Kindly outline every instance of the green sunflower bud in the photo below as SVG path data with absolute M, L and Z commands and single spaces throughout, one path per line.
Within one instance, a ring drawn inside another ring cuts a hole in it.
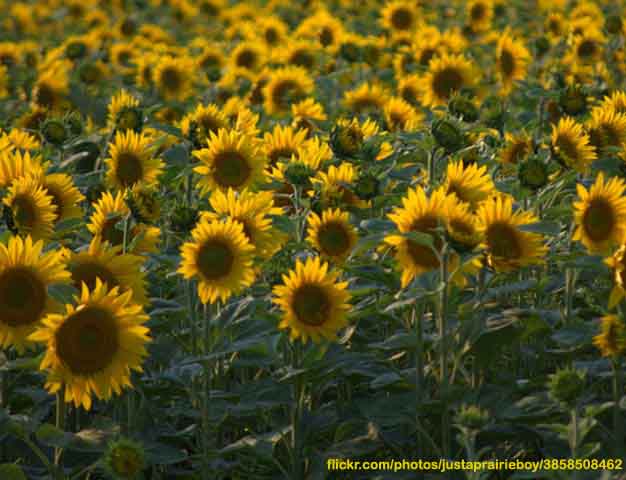
M 467 97 L 460 95 L 454 95 L 450 100 L 448 106 L 448 110 L 450 114 L 469 123 L 475 122 L 479 117 L 479 111 L 472 101 Z
M 370 200 L 378 196 L 381 192 L 381 181 L 371 172 L 365 171 L 361 171 L 357 179 L 355 187 L 355 193 L 361 200 Z
M 459 425 L 468 429 L 475 430 L 479 430 L 483 428 L 488 424 L 489 418 L 489 413 L 475 405 L 471 405 L 469 406 L 462 406 L 455 416 L 455 422 Z
M 549 180 L 549 169 L 547 163 L 536 157 L 531 157 L 527 160 L 519 165 L 518 177 L 522 186 L 532 190 L 537 190 L 548 184 Z
M 47 119 L 43 124 L 41 128 L 41 132 L 44 138 L 47 142 L 58 146 L 63 144 L 68 138 L 68 133 L 65 124 L 61 121 L 57 119 Z
M 574 116 L 584 114 L 587 110 L 588 106 L 587 95 L 583 88 L 579 85 L 567 86 L 561 93 L 559 97 L 559 105 L 566 114 Z
M 549 395 L 558 402 L 572 408 L 585 389 L 585 377 L 584 372 L 571 369 L 563 369 L 550 376 L 548 384 Z
M 287 167 L 284 176 L 287 182 L 292 185 L 300 186 L 305 187 L 310 186 L 311 181 L 310 180 L 315 173 L 310 167 L 303 163 L 299 162 L 290 162 Z
M 170 222 L 170 227 L 172 231 L 182 234 L 186 234 L 192 230 L 196 224 L 199 218 L 198 211 L 185 205 L 180 205 L 173 210 Z
M 128 480 L 140 478 L 140 474 L 146 467 L 145 453 L 143 447 L 138 443 L 129 439 L 121 438 L 108 444 L 107 450 L 104 455 L 103 462 L 107 471 L 117 480 Z
M 458 151 L 466 145 L 466 139 L 460 125 L 456 122 L 450 119 L 439 119 L 434 121 L 431 127 L 431 132 L 437 143 L 448 152 L 451 153 Z
M 331 132 L 330 141 L 331 150 L 339 157 L 343 157 L 354 158 L 361 150 L 364 141 L 363 134 L 358 124 L 354 123 L 350 123 L 349 125 L 336 125 Z
M 80 135 L 83 133 L 84 129 L 83 121 L 79 113 L 75 112 L 71 112 L 66 118 L 66 122 L 71 135 L 75 137 Z
M 116 128 L 123 131 L 126 130 L 133 130 L 136 132 L 140 132 L 142 128 L 143 124 L 143 113 L 141 109 L 133 107 L 126 107 L 121 110 L 117 115 L 116 120 Z

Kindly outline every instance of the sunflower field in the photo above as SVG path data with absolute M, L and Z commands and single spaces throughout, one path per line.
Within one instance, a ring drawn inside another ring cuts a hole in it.
M 615 0 L 0 0 L 0 480 L 114 480 L 573 479 L 626 480 L 626 1 Z

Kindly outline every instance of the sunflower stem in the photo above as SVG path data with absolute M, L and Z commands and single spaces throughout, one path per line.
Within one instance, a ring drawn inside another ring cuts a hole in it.
M 448 258 L 447 245 L 444 245 L 442 250 L 440 268 L 440 290 L 438 298 L 438 324 L 440 344 L 440 392 L 442 404 L 442 416 L 441 420 L 442 436 L 442 452 L 445 459 L 450 459 L 450 423 L 447 398 L 448 394 L 448 382 L 447 347 L 447 313 L 449 273 L 447 266 Z
M 424 305 L 420 304 L 414 306 L 411 312 L 413 326 L 414 326 L 416 338 L 415 363 L 416 375 L 415 379 L 416 385 L 416 426 L 420 424 L 419 418 L 423 397 L 424 374 L 423 370 L 424 366 L 423 353 L 424 353 L 423 342 L 423 324 L 422 324 L 424 309 Z M 417 443 L 416 448 L 417 458 L 422 458 L 423 454 L 421 435 L 417 429 Z M 424 477 L 420 474 L 419 478 Z
M 302 365 L 302 344 L 297 340 L 293 345 L 293 354 L 292 363 L 295 373 L 293 384 L 294 390 L 294 400 L 292 412 L 292 441 L 293 461 L 294 463 L 292 468 L 293 472 L 292 478 L 303 479 L 305 474 L 304 461 L 302 449 L 302 434 L 301 430 L 302 422 L 303 404 L 304 390 L 301 376 L 298 371 Z
M 56 414 L 55 425 L 59 430 L 64 431 L 65 427 L 66 406 L 65 405 L 65 385 L 62 385 L 58 392 L 56 394 Z M 54 453 L 54 466 L 61 466 L 61 461 L 63 450 L 62 448 L 56 446 Z
M 615 356 L 612 358 L 613 380 L 613 399 L 614 403 L 613 408 L 613 430 L 614 434 L 615 456 L 621 458 L 621 454 L 624 447 L 624 437 L 622 415 L 620 405 L 621 397 L 623 389 L 623 382 L 621 368 L 621 361 L 619 357 Z
M 202 446 L 203 450 L 202 463 L 202 476 L 203 480 L 207 480 L 210 478 L 208 461 L 209 455 L 209 449 L 210 425 L 209 421 L 210 411 L 210 404 L 211 384 L 210 380 L 211 374 L 211 369 L 210 362 L 208 358 L 212 349 L 211 340 L 211 320 L 212 314 L 210 305 L 204 304 L 203 342 L 204 355 L 205 359 L 203 364 L 204 368 L 203 380 L 204 382 L 202 400 Z

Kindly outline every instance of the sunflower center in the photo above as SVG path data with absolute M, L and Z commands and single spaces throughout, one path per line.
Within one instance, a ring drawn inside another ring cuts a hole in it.
M 60 217 L 64 209 L 63 196 L 61 192 L 48 186 L 46 187 L 47 193 L 51 198 L 52 205 L 56 206 L 56 212 Z
M 91 291 L 96 287 L 96 279 L 98 278 L 103 282 L 107 284 L 108 288 L 112 288 L 119 285 L 117 278 L 113 275 L 111 271 L 101 264 L 94 262 L 80 262 L 70 267 L 71 272 L 71 276 L 74 286 L 79 289 L 84 282 Z
M 289 105 L 290 100 L 295 100 L 294 97 L 298 96 L 299 89 L 297 83 L 291 80 L 285 80 L 276 85 L 272 92 L 272 98 L 273 102 L 281 108 L 286 109 Z
M 334 43 L 334 34 L 331 28 L 327 27 L 324 27 L 321 31 L 319 35 L 319 40 L 322 46 L 326 47 Z
M 223 187 L 239 187 L 245 183 L 249 178 L 252 172 L 251 168 L 247 161 L 240 153 L 233 151 L 225 151 L 216 155 L 214 162 L 214 175 L 216 183 Z
M 273 45 L 277 43 L 279 37 L 277 31 L 273 28 L 267 28 L 264 33 L 264 36 L 267 44 Z
M 592 40 L 585 40 L 580 43 L 577 50 L 578 56 L 582 58 L 587 59 L 594 56 L 597 51 L 597 47 L 596 43 Z
M 45 108 L 50 108 L 54 105 L 56 97 L 55 89 L 44 83 L 42 83 L 37 86 L 36 94 L 34 100 L 36 104 L 41 106 Z
M 517 163 L 524 158 L 527 154 L 529 150 L 529 145 L 525 142 L 517 142 L 511 146 L 510 154 L 509 159 L 511 163 Z
M 297 66 L 303 67 L 307 69 L 311 69 L 314 65 L 314 56 L 309 51 L 303 50 L 296 50 L 292 55 L 290 59 L 290 63 Z
M 485 5 L 481 3 L 477 3 L 471 8 L 470 12 L 470 16 L 472 21 L 479 21 L 483 19 L 484 18 L 486 14 L 486 10 Z
M 176 69 L 170 67 L 163 70 L 161 74 L 161 81 L 166 90 L 173 91 L 178 91 L 182 84 L 182 80 L 180 72 Z
M 456 68 L 448 67 L 437 73 L 434 78 L 433 83 L 433 89 L 438 97 L 444 99 L 448 99 L 454 91 L 460 90 L 463 85 L 463 76 Z
M 558 153 L 566 160 L 574 160 L 578 157 L 576 145 L 573 140 L 569 136 L 563 135 L 559 135 L 555 143 L 558 148 Z
M 217 119 L 209 115 L 204 115 L 198 119 L 199 123 L 203 126 L 202 127 L 208 138 L 210 132 L 216 133 L 222 125 L 218 121 Z
M 231 272 L 235 259 L 230 246 L 223 241 L 219 240 L 208 240 L 199 250 L 197 256 L 197 264 L 198 268 L 204 277 L 209 280 L 214 280 L 222 278 L 226 276 Z
M 410 28 L 413 22 L 413 17 L 412 13 L 407 9 L 403 8 L 399 8 L 394 10 L 391 16 L 391 23 L 394 29 L 401 30 L 406 30 Z
M 55 337 L 57 354 L 61 360 L 70 370 L 73 374 L 82 375 L 88 375 L 97 373 L 108 367 L 119 349 L 118 327 L 114 316 L 104 308 L 92 306 L 87 306 L 69 316 L 57 331 Z
M 38 321 L 41 317 L 45 308 L 47 297 L 47 292 L 46 287 L 32 271 L 26 268 L 20 267 L 14 267 L 6 270 L 0 274 L 0 322 L 11 327 L 17 327 L 30 325 Z
M 486 236 L 488 246 L 490 251 L 494 256 L 514 259 L 522 257 L 522 248 L 519 236 L 515 228 L 508 224 L 504 223 L 494 223 L 487 229 Z
M 505 77 L 510 77 L 513 75 L 515 68 L 515 60 L 513 54 L 508 50 L 502 50 L 499 60 L 500 66 L 501 71 Z
M 238 54 L 236 61 L 237 66 L 242 67 L 248 69 L 252 69 L 256 66 L 257 60 L 257 56 L 254 51 L 250 50 L 244 50 Z
M 12 203 L 13 220 L 22 228 L 31 229 L 34 227 L 37 220 L 37 212 L 36 207 L 28 197 L 22 196 L 17 196 Z
M 293 299 L 293 309 L 298 320 L 300 322 L 313 327 L 318 327 L 324 324 L 328 319 L 331 308 L 331 304 L 327 294 L 323 288 L 316 285 L 302 285 L 295 293 Z
M 117 163 L 116 175 L 121 184 L 125 187 L 131 186 L 140 181 L 143 175 L 143 169 L 141 160 L 134 152 L 125 152 L 118 154 Z
M 275 166 L 281 159 L 289 161 L 292 155 L 296 153 L 293 148 L 286 147 L 281 148 L 277 148 L 271 151 L 268 155 L 271 166 Z
M 102 226 L 101 235 L 104 240 L 109 242 L 112 246 L 122 245 L 124 233 L 118 226 L 122 220 L 122 216 L 114 216 L 114 217 L 107 219 Z
M 586 234 L 594 241 L 603 241 L 609 238 L 613 230 L 615 223 L 615 219 L 613 209 L 610 203 L 605 198 L 594 198 L 590 203 L 583 216 L 582 224 Z
M 440 263 L 434 251 L 428 246 L 421 245 L 414 241 L 409 239 L 408 242 L 408 253 L 415 264 L 428 269 L 434 269 L 439 267 Z M 441 247 L 441 239 L 435 234 L 435 230 L 438 226 L 438 219 L 434 216 L 426 216 L 415 221 L 411 227 L 410 231 L 429 234 L 433 234 L 435 247 L 438 251 Z
M 318 232 L 318 241 L 323 251 L 330 256 L 339 256 L 344 254 L 350 247 L 350 237 L 344 225 L 338 222 L 330 222 L 323 225 Z

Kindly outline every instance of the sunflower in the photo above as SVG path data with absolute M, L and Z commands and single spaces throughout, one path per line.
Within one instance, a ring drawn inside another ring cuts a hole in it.
M 470 204 L 454 198 L 448 202 L 448 209 L 445 217 L 445 226 L 448 237 L 455 249 L 462 252 L 466 252 L 474 250 L 482 241 L 482 234 L 479 230 L 478 225 L 478 219 L 473 210 Z
M 504 164 L 515 165 L 520 163 L 532 152 L 533 148 L 532 138 L 525 132 L 524 131 L 514 135 L 508 132 L 505 133 L 505 145 L 499 156 L 499 161 Z
M 282 233 L 273 228 L 271 216 L 279 215 L 283 213 L 281 208 L 274 207 L 273 193 L 269 192 L 260 192 L 256 193 L 245 190 L 239 193 L 230 189 L 225 193 L 217 189 L 211 196 L 210 202 L 213 212 L 203 212 L 203 217 L 210 221 L 216 221 L 230 219 L 242 224 L 245 237 L 255 247 L 255 255 L 263 259 L 269 259 L 279 250 L 286 239 Z
M 27 337 L 31 334 L 44 315 L 54 307 L 54 302 L 48 294 L 48 287 L 54 284 L 67 283 L 70 277 L 69 272 L 66 271 L 61 252 L 55 251 L 43 252 L 44 241 L 34 242 L 29 235 L 24 239 L 18 236 L 12 236 L 6 244 L 0 242 L 0 346 L 5 349 L 14 346 L 21 354 L 30 343 Z
M 544 23 L 544 30 L 551 42 L 555 43 L 559 42 L 565 33 L 567 29 L 566 20 L 562 13 L 558 12 L 551 12 L 547 17 Z
M 321 262 L 319 257 L 309 258 L 304 263 L 298 259 L 294 270 L 290 270 L 288 274 L 283 276 L 283 285 L 274 286 L 273 292 L 275 297 L 273 301 L 281 308 L 283 315 L 278 327 L 280 329 L 289 329 L 292 341 L 300 338 L 303 342 L 308 342 L 309 338 L 314 342 L 319 342 L 323 338 L 331 341 L 335 339 L 339 330 L 348 324 L 347 314 L 352 306 L 348 303 L 351 297 L 347 290 L 348 282 L 338 282 L 339 273 L 335 271 L 329 271 L 327 263 Z
M 560 119 L 557 125 L 552 125 L 551 146 L 552 156 L 563 165 L 571 168 L 583 174 L 597 157 L 594 147 L 590 144 L 588 135 L 584 133 L 582 125 L 578 124 L 572 117 L 566 117 Z
M 352 90 L 345 92 L 343 103 L 348 110 L 358 113 L 374 110 L 381 110 L 389 97 L 387 90 L 377 83 L 370 83 L 366 82 Z
M 322 105 L 310 97 L 291 106 L 292 122 L 292 127 L 298 129 L 305 129 L 309 135 L 317 128 L 317 124 L 326 120 L 327 120 L 327 116 Z
M 610 314 L 601 317 L 601 332 L 593 338 L 593 343 L 601 352 L 602 356 L 607 357 L 616 357 L 624 353 L 626 349 L 626 327 L 622 319 L 616 315 Z
M 399 97 L 391 97 L 385 104 L 383 108 L 383 115 L 386 124 L 387 130 L 391 132 L 400 131 L 413 131 L 418 129 L 421 125 L 424 119 L 424 115 L 414 107 L 403 99 Z
M 104 161 L 108 168 L 106 179 L 109 185 L 116 188 L 124 189 L 139 184 L 152 185 L 156 183 L 158 177 L 162 172 L 164 164 L 160 159 L 154 157 L 155 149 L 150 145 L 152 139 L 143 133 L 137 133 L 132 130 L 116 131 L 114 139 L 109 145 L 109 157 Z
M 612 309 L 622 301 L 626 296 L 626 244 L 622 244 L 618 250 L 611 256 L 606 258 L 604 262 L 612 271 L 614 285 L 609 297 L 608 308 Z
M 321 255 L 337 262 L 341 262 L 347 258 L 355 246 L 358 238 L 355 228 L 350 224 L 348 212 L 343 211 L 339 209 L 328 209 L 323 211 L 321 217 L 312 211 L 307 217 L 308 227 L 307 234 L 308 232 L 307 240 Z
M 451 162 L 447 166 L 446 179 L 443 187 L 447 194 L 455 194 L 459 200 L 469 203 L 473 208 L 493 194 L 495 190 L 495 186 L 491 177 L 487 171 L 487 167 L 474 164 L 465 165 L 462 160 Z
M 398 79 L 397 94 L 407 102 L 412 105 L 418 105 L 419 101 L 421 89 L 421 76 L 418 74 L 410 74 L 408 75 L 402 76 Z
M 314 15 L 303 20 L 295 31 L 295 36 L 315 39 L 323 47 L 331 53 L 335 53 L 341 43 L 342 36 L 345 35 L 345 29 L 341 21 L 334 15 L 324 9 L 320 9 Z
M 299 148 L 303 146 L 307 138 L 307 130 L 301 129 L 295 130 L 289 126 L 283 126 L 276 124 L 272 132 L 267 132 L 264 134 L 263 145 L 264 152 L 269 161 L 269 166 L 274 166 L 281 160 L 288 160 L 297 153 Z
M 154 82 L 159 93 L 167 100 L 185 100 L 193 91 L 192 81 L 194 77 L 190 73 L 194 71 L 195 65 L 192 59 L 185 57 L 174 57 L 167 55 L 160 58 L 154 71 Z
M 210 133 L 217 133 L 220 128 L 227 128 L 229 124 L 228 120 L 224 114 L 217 105 L 213 104 L 204 105 L 199 103 L 193 111 L 185 115 L 180 123 L 181 131 L 184 137 L 190 139 L 195 146 L 205 145 L 209 137 Z
M 607 148 L 616 147 L 622 148 L 626 140 L 626 114 L 619 113 L 610 108 L 602 107 L 595 107 L 591 113 L 591 118 L 587 121 L 586 128 L 589 135 L 590 144 L 594 147 L 598 153 L 607 153 Z
M 66 96 L 69 92 L 69 76 L 68 71 L 70 67 L 66 62 L 57 61 L 47 64 L 45 69 L 41 66 L 39 76 L 33 86 L 31 96 L 33 107 L 48 110 L 58 110 L 64 104 Z
M 232 65 L 236 68 L 240 68 L 251 71 L 256 72 L 260 70 L 265 62 L 266 51 L 263 45 L 253 41 L 239 43 L 233 50 L 230 55 Z
M 110 289 L 97 278 L 96 287 L 91 292 L 84 283 L 80 296 L 75 297 L 76 306 L 68 304 L 63 314 L 48 314 L 43 321 L 43 325 L 28 338 L 39 343 L 45 343 L 47 347 L 40 368 L 48 371 L 46 387 L 52 394 L 64 388 L 64 401 L 89 410 L 92 404 L 92 394 L 102 400 L 107 400 L 115 394 L 120 395 L 124 387 L 132 387 L 130 380 L 131 370 L 142 372 L 141 363 L 147 355 L 146 345 L 150 340 L 148 328 L 144 325 L 149 319 L 141 307 L 131 301 L 132 292 L 121 293 L 118 287 Z
M 392 33 L 406 33 L 412 31 L 417 26 L 419 19 L 419 12 L 415 2 L 411 2 L 404 0 L 394 0 L 387 3 L 381 12 L 381 25 Z
M 301 67 L 288 66 L 277 70 L 271 73 L 268 81 L 263 89 L 264 107 L 266 113 L 270 115 L 284 114 L 288 112 L 291 105 L 296 102 L 302 100 L 310 95 L 314 89 L 314 83 L 307 70 Z
M 194 171 L 203 176 L 197 184 L 203 195 L 215 189 L 225 190 L 229 188 L 240 190 L 247 188 L 263 181 L 264 177 L 263 172 L 267 159 L 262 155 L 257 141 L 245 134 L 235 130 L 219 129 L 217 134 L 211 133 L 207 147 L 200 150 L 194 150 L 193 155 L 203 164 L 194 168 Z
M 321 192 L 321 201 L 326 206 L 336 206 L 349 205 L 358 208 L 368 208 L 369 202 L 361 199 L 355 194 L 349 186 L 354 184 L 358 177 L 358 171 L 355 166 L 347 162 L 343 162 L 339 166 L 331 165 L 326 172 L 321 171 L 311 180 L 313 184 L 319 185 Z
M 279 54 L 279 58 L 284 64 L 303 68 L 310 72 L 315 69 L 318 59 L 320 48 L 318 44 L 308 40 L 294 40 L 289 42 Z
M 402 199 L 403 207 L 398 207 L 387 216 L 395 223 L 400 234 L 387 235 L 383 241 L 393 247 L 396 260 L 402 270 L 401 281 L 402 288 L 406 287 L 417 275 L 440 268 L 440 254 L 443 240 L 435 229 L 445 226 L 446 218 L 450 203 L 455 198 L 446 194 L 443 189 L 436 189 L 429 198 L 421 187 L 408 190 L 407 196 Z M 420 244 L 406 235 L 414 232 L 421 233 L 433 236 L 433 248 Z
M 135 131 L 140 131 L 143 123 L 142 113 L 139 108 L 140 104 L 139 100 L 124 90 L 120 90 L 117 94 L 113 96 L 107 108 L 108 112 L 107 121 L 107 125 L 110 130 L 117 128 L 121 130 L 131 129 Z
M 513 211 L 513 202 L 510 197 L 493 196 L 482 203 L 477 212 L 478 222 L 478 230 L 484 239 L 482 245 L 486 250 L 488 264 L 497 271 L 511 271 L 524 266 L 543 263 L 543 258 L 547 251 L 542 235 L 520 230 L 518 227 L 538 222 L 537 217 L 529 211 Z
M 528 65 L 531 59 L 529 51 L 521 41 L 514 38 L 507 32 L 499 38 L 496 49 L 496 70 L 502 86 L 502 93 L 506 95 L 511 91 L 515 81 L 522 80 L 526 77 Z
M 22 153 L 19 149 L 15 150 L 7 148 L 0 152 L 0 188 L 7 188 L 16 180 L 28 174 L 35 175 L 43 175 L 47 165 L 42 165 L 41 157 L 38 155 L 32 155 L 28 152 Z
M 446 104 L 453 94 L 464 88 L 472 87 L 477 81 L 477 75 L 471 62 L 460 55 L 449 55 L 445 54 L 430 61 L 428 70 L 423 79 L 421 90 L 422 97 L 421 101 L 424 106 L 431 107 Z
M 274 15 L 262 17 L 256 24 L 256 26 L 259 30 L 259 35 L 265 43 L 267 47 L 277 47 L 283 43 L 287 39 L 289 27 L 277 16 Z
M 198 277 L 198 294 L 203 304 L 214 303 L 219 299 L 224 302 L 232 295 L 240 292 L 242 288 L 250 286 L 254 280 L 254 272 L 253 261 L 254 247 L 247 238 L 242 224 L 231 219 L 224 221 L 209 221 L 205 218 L 200 220 L 192 232 L 193 241 L 183 244 L 181 248 L 182 261 L 178 272 L 186 279 Z
M 13 128 L 7 133 L 3 132 L 0 136 L 0 144 L 5 138 L 11 148 L 11 149 L 32 150 L 37 150 L 41 148 L 41 144 L 38 137 L 27 131 L 17 128 Z
M 47 193 L 52 199 L 52 204 L 56 207 L 57 221 L 61 221 L 83 217 L 83 210 L 80 205 L 85 198 L 78 188 L 74 185 L 72 176 L 64 173 L 53 173 L 37 177 L 38 181 L 45 189 Z
M 578 201 L 573 203 L 574 211 L 574 217 L 577 227 L 572 239 L 581 241 L 586 248 L 592 253 L 603 253 L 622 242 L 626 233 L 626 198 L 624 194 L 626 185 L 621 178 L 612 178 L 605 183 L 604 174 L 600 172 L 595 182 L 588 191 L 583 185 L 577 184 Z
M 466 12 L 467 24 L 469 25 L 473 32 L 483 32 L 490 29 L 492 20 L 494 15 L 493 0 L 469 0 L 466 5 Z
M 102 242 L 108 242 L 111 246 L 120 247 L 124 245 L 124 220 L 132 214 L 124 199 L 125 193 L 119 190 L 114 197 L 111 192 L 104 192 L 100 198 L 94 205 L 94 212 L 87 227 L 90 232 Z M 138 254 L 156 252 L 161 229 L 140 223 L 136 223 L 128 230 L 127 247 L 133 246 L 127 253 Z
M 144 259 L 140 256 L 129 254 L 123 254 L 119 252 L 119 247 L 111 247 L 104 245 L 99 237 L 95 237 L 91 242 L 87 250 L 69 254 L 67 261 L 67 267 L 70 272 L 72 282 L 79 292 L 84 284 L 91 290 L 96 288 L 97 279 L 106 284 L 108 288 L 119 287 L 121 293 L 132 290 L 132 302 L 143 305 L 147 304 L 145 273 L 142 269 Z
M 12 222 L 16 231 L 22 235 L 28 234 L 32 236 L 34 240 L 47 239 L 52 236 L 54 223 L 57 218 L 57 209 L 51 196 L 37 178 L 30 176 L 19 178 L 12 183 L 3 202 L 10 211 Z
M 600 30 L 593 28 L 585 28 L 581 35 L 573 36 L 570 51 L 565 61 L 570 62 L 575 64 L 590 65 L 594 64 L 602 60 L 606 39 Z
M 610 96 L 605 96 L 600 106 L 600 107 L 614 110 L 617 113 L 626 114 L 626 92 L 619 90 L 614 90 Z

